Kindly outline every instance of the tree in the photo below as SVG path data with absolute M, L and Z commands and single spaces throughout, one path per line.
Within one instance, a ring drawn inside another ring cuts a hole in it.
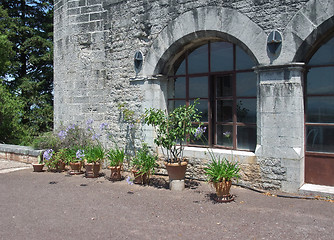
M 53 0 L 20 0 L 16 1 L 8 0 L 0 0 L 0 5 L 4 8 L 0 10 L 0 34 L 5 35 L 12 46 L 14 53 L 9 59 L 10 65 L 5 69 L 6 73 L 2 74 L 3 78 L 2 85 L 4 84 L 11 95 L 23 102 L 23 113 L 21 116 L 21 124 L 27 128 L 32 136 L 37 135 L 42 132 L 52 130 L 53 122 L 53 20 Z
M 0 104 L 0 143 L 7 143 L 18 144 L 25 140 L 26 136 L 30 136 L 29 135 L 26 130 L 21 123 L 21 117 L 23 113 L 23 102 L 9 91 L 8 87 L 1 83 L 0 86 L 0 102 L 3 104 Z

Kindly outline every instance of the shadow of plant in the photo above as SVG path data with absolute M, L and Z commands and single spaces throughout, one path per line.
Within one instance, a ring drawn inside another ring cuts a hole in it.
M 161 177 L 151 177 L 150 179 L 149 186 L 150 186 L 160 189 L 169 189 L 169 184 L 167 180 L 165 178 Z
M 224 201 L 221 202 L 216 200 L 217 196 L 216 193 L 209 193 L 205 195 L 206 199 L 208 199 L 208 201 L 210 201 L 214 204 L 219 204 L 224 203 L 235 202 L 236 197 L 235 195 L 231 195 L 232 198 L 233 196 L 233 200 L 224 202 Z

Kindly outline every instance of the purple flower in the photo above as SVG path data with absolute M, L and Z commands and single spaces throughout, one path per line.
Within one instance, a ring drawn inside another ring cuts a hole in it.
M 44 150 L 43 157 L 44 159 L 48 161 L 50 160 L 53 154 L 53 149 L 49 149 L 45 151 Z
M 193 135 L 197 138 L 200 138 L 206 130 L 206 127 L 203 127 L 199 126 L 196 130 L 195 134 Z
M 129 125 L 129 130 L 131 130 L 134 126 L 133 122 L 132 124 L 131 122 Z
M 59 138 L 62 140 L 64 140 L 65 139 L 67 135 L 67 131 L 63 130 L 61 130 L 58 134 Z
M 95 134 L 92 136 L 92 140 L 98 140 L 99 139 L 101 135 L 97 134 Z
M 133 185 L 133 181 L 131 179 L 129 175 L 126 179 L 126 180 L 129 185 Z
M 76 153 L 76 158 L 80 160 L 81 162 L 83 159 L 83 158 L 85 155 L 83 150 L 79 149 Z
M 87 120 L 86 124 L 89 125 L 90 125 L 95 121 L 92 119 L 88 119 L 90 120 Z
M 102 123 L 100 126 L 100 130 L 102 131 L 107 128 L 108 124 L 106 123 Z
M 231 136 L 231 132 L 229 131 L 227 131 L 222 134 L 227 138 L 229 138 Z
M 66 130 L 66 132 L 72 129 L 75 129 L 76 125 L 77 124 L 73 124 L 69 126 L 68 126 Z

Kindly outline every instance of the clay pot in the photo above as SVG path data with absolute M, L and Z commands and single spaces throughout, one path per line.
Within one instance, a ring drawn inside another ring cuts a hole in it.
M 213 182 L 213 184 L 216 190 L 217 197 L 220 198 L 228 198 L 230 195 L 230 189 L 232 185 L 232 181 L 230 179 L 229 181 L 215 182 Z
M 81 172 L 82 164 L 81 162 L 70 162 L 69 164 L 71 169 L 70 172 L 72 174 L 79 174 L 83 172 Z
M 57 171 L 61 172 L 65 170 L 65 163 L 61 161 L 57 164 L 56 168 L 56 172 Z
M 134 174 L 134 178 L 133 182 L 136 184 L 148 184 L 149 182 L 149 175 L 147 173 L 143 174 L 139 173 L 139 171 L 137 170 L 132 170 L 133 176 Z
M 100 167 L 100 163 L 96 162 L 98 163 L 86 163 L 85 166 L 86 171 L 85 176 L 89 178 L 94 178 L 99 177 Z
M 187 167 L 188 162 L 187 161 L 183 161 L 179 163 L 171 163 L 165 162 L 165 164 L 168 174 L 170 182 L 172 180 L 183 180 L 185 177 L 185 175 Z
M 116 166 L 118 167 L 108 167 L 111 171 L 110 180 L 113 181 L 120 181 L 122 179 L 121 170 L 121 166 Z
M 34 172 L 42 172 L 43 171 L 44 163 L 43 164 L 33 163 L 32 166 L 33 164 L 33 168 Z

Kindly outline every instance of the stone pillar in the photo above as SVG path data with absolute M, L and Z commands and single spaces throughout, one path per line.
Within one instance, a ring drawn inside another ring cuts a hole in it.
M 155 76 L 143 77 L 141 76 L 131 79 L 131 84 L 135 84 L 139 86 L 142 96 L 142 107 L 141 112 L 144 113 L 146 109 L 152 108 L 163 109 L 163 110 L 167 109 L 167 88 L 168 78 L 163 75 L 157 75 Z M 144 136 L 144 141 L 153 147 L 154 132 L 153 127 L 150 127 L 144 124 L 143 126 Z
M 304 181 L 304 119 L 303 86 L 303 72 L 304 68 L 302 63 L 293 63 L 279 66 L 260 66 L 255 69 L 258 75 L 257 121 L 257 145 L 255 153 L 257 157 L 260 168 L 263 188 L 277 188 L 289 192 L 296 192 Z

